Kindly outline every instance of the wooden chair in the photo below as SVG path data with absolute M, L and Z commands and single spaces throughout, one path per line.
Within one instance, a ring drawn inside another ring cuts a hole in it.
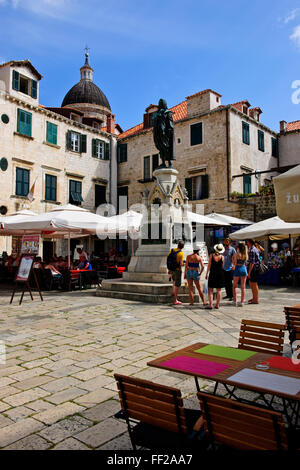
M 284 307 L 284 311 L 286 320 L 286 327 L 289 333 L 289 339 L 291 346 L 294 341 L 299 340 L 300 340 L 300 307 Z
M 200 403 L 206 434 L 214 449 L 216 442 L 236 449 L 245 450 L 287 450 L 288 448 L 286 432 L 281 414 L 277 412 L 264 409 L 251 405 L 244 404 L 228 399 L 201 392 L 197 392 Z
M 117 383 L 121 405 L 121 412 L 117 413 L 114 417 L 126 419 L 129 434 L 134 451 L 137 445 L 149 448 L 165 448 L 192 447 L 192 441 L 198 433 L 193 432 L 193 426 L 201 415 L 200 410 L 190 410 L 184 409 L 180 390 L 141 379 L 117 374 L 114 374 Z
M 282 355 L 283 351 L 285 325 L 243 319 L 241 320 L 240 333 L 238 345 L 238 348 L 264 353 L 270 353 L 276 355 Z M 215 394 L 220 383 L 216 382 L 214 390 L 214 394 Z M 236 388 L 235 386 L 230 393 L 230 397 L 235 395 L 232 394 Z M 226 390 L 229 391 L 229 387 L 225 386 Z
M 241 322 L 240 332 L 238 348 L 250 350 L 263 353 L 269 353 L 278 355 L 282 355 L 283 351 L 285 324 L 279 324 L 256 321 L 243 319 Z

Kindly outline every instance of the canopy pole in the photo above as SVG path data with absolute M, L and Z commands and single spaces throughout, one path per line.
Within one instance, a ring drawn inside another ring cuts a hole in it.
M 70 230 L 68 233 L 68 267 L 70 270 Z

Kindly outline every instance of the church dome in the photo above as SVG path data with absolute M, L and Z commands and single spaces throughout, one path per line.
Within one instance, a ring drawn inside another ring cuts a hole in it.
M 106 97 L 102 91 L 93 81 L 93 70 L 89 63 L 89 59 L 88 48 L 86 48 L 85 63 L 80 69 L 81 76 L 81 80 L 71 88 L 65 96 L 61 106 L 62 107 L 75 104 L 86 103 L 98 105 L 106 108 L 111 111 L 110 105 Z
M 108 108 L 110 111 L 110 105 L 106 97 L 99 87 L 89 80 L 82 80 L 71 88 L 65 96 L 63 101 L 61 107 L 64 107 L 72 104 L 81 103 L 87 103 L 99 105 Z

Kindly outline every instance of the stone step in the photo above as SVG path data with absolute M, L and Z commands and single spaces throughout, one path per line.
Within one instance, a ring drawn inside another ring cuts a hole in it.
M 154 294 L 150 294 L 134 292 L 128 292 L 111 290 L 107 290 L 103 288 L 97 288 L 96 292 L 96 296 L 120 299 L 143 302 L 161 304 L 173 304 L 173 297 L 170 295 Z M 179 294 L 177 299 L 184 303 L 189 303 L 190 299 L 188 294 Z M 195 294 L 195 302 L 199 302 L 199 298 Z
M 102 281 L 102 289 L 109 290 L 121 292 L 133 292 L 145 294 L 160 295 L 166 295 L 171 297 L 172 283 L 164 284 L 153 283 L 135 282 L 128 282 L 121 279 L 107 279 Z M 188 294 L 188 289 L 185 285 L 179 288 L 179 294 Z
M 162 284 L 167 283 L 172 281 L 169 281 L 170 275 L 165 273 L 147 273 L 139 272 L 141 273 L 128 271 L 123 273 L 123 280 L 129 282 L 135 282 L 156 283 L 160 283 Z

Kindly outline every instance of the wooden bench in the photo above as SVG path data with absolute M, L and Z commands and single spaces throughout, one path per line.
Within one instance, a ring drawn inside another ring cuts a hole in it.
M 284 310 L 286 322 L 286 327 L 289 333 L 289 339 L 291 346 L 294 341 L 299 340 L 300 340 L 300 305 L 298 306 L 288 307 L 284 307 Z

